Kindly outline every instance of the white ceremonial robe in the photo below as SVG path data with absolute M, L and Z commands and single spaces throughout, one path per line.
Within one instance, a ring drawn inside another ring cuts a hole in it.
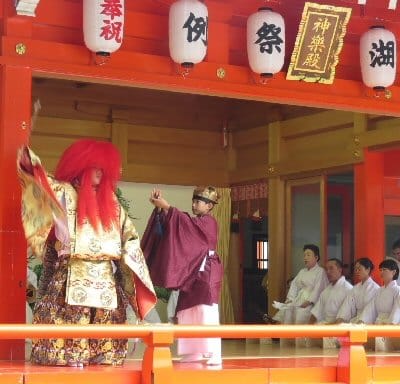
M 292 302 L 296 307 L 278 311 L 273 320 L 275 320 L 285 324 L 308 324 L 310 317 L 311 306 L 304 308 L 300 308 L 298 307 L 306 301 L 316 303 L 321 293 L 328 284 L 325 270 L 317 264 L 315 266 L 309 269 L 305 268 L 301 269 L 291 283 L 286 302 Z
M 343 319 L 345 322 L 356 323 L 360 320 L 360 316 L 364 308 L 374 299 L 376 294 L 379 289 L 379 286 L 370 276 L 364 283 L 360 282 L 354 286 L 352 290 L 348 293 L 338 313 L 337 318 Z
M 315 306 L 312 308 L 311 313 L 317 320 L 318 323 L 331 323 L 335 321 L 337 317 L 338 312 L 345 298 L 349 292 L 353 287 L 345 278 L 343 275 L 335 284 L 330 284 L 324 289 L 319 298 Z
M 360 316 L 360 321 L 361 321 L 367 324 L 400 324 L 400 287 L 398 286 L 396 281 L 391 281 L 387 286 L 383 286 L 379 288 L 374 299 L 365 307 Z
M 199 305 L 186 309 L 177 312 L 178 325 L 191 325 L 195 324 L 208 325 L 220 325 L 218 304 L 213 304 L 211 305 Z M 185 355 L 198 353 L 216 358 L 221 358 L 221 338 L 179 338 L 177 341 L 177 351 L 178 355 Z

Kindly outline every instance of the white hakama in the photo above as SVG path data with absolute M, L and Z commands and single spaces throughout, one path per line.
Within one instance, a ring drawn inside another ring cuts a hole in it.
M 201 354 L 206 357 L 211 357 L 215 359 L 221 359 L 221 338 L 179 338 L 177 342 L 177 351 L 178 355 L 186 355 Z M 177 312 L 178 325 L 192 325 L 196 324 L 201 325 L 220 325 L 218 304 L 206 305 L 202 304 L 183 310 Z

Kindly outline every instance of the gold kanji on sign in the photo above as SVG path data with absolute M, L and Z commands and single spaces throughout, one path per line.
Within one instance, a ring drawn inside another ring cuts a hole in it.
M 335 68 L 339 60 L 339 55 L 343 45 L 343 39 L 346 33 L 346 27 L 351 15 L 351 8 L 337 7 L 306 2 L 303 12 L 298 32 L 287 75 L 287 80 L 303 80 L 309 82 L 318 82 L 328 84 L 332 84 L 335 76 Z

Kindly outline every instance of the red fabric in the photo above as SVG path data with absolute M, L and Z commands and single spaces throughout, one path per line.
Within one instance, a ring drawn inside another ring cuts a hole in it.
M 110 143 L 86 139 L 77 141 L 65 150 L 57 166 L 55 173 L 55 178 L 59 181 L 64 181 L 73 184 L 78 189 L 78 211 L 77 209 L 78 222 L 81 226 L 85 219 L 88 219 L 92 226 L 97 229 L 101 223 L 104 229 L 109 229 L 113 223 L 117 225 L 119 211 L 115 195 L 116 185 L 120 177 L 121 171 L 121 162 L 119 153 L 116 147 Z M 92 189 L 91 178 L 93 169 L 100 169 L 104 172 L 101 181 L 96 191 Z
M 133 276 L 136 291 L 137 313 L 140 319 L 144 319 L 154 306 L 157 302 L 157 298 L 143 283 L 137 276 L 135 273 Z
M 207 304 L 218 303 L 223 271 L 222 265 L 217 255 L 209 256 L 209 250 L 216 250 L 218 228 L 215 219 L 210 215 L 205 215 L 201 217 L 191 217 L 187 214 L 171 207 L 167 215 L 161 213 L 157 219 L 157 210 L 153 211 L 142 239 L 141 245 L 149 267 L 151 277 L 154 284 L 162 287 L 180 290 L 177 307 L 177 311 L 188 308 L 198 304 Z M 203 272 L 198 272 L 205 257 L 207 257 Z M 159 218 L 163 232 L 161 236 L 158 232 L 158 220 Z

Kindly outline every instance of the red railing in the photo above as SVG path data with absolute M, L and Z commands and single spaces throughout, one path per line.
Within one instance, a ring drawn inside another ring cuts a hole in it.
M 311 338 L 338 337 L 341 344 L 338 361 L 337 372 L 337 381 L 354 384 L 365 384 L 371 381 L 370 373 L 368 369 L 366 355 L 364 347 L 368 337 L 400 337 L 400 327 L 395 325 L 378 326 L 374 325 L 343 325 L 339 326 L 329 325 L 272 325 L 226 325 L 216 326 L 144 325 L 46 325 L 0 324 L 0 339 L 54 338 L 141 338 L 146 343 L 146 347 L 142 363 L 142 383 L 147 384 L 167 384 L 173 382 L 173 369 L 171 352 L 170 348 L 175 338 L 219 337 L 224 338 L 284 338 L 307 337 Z

